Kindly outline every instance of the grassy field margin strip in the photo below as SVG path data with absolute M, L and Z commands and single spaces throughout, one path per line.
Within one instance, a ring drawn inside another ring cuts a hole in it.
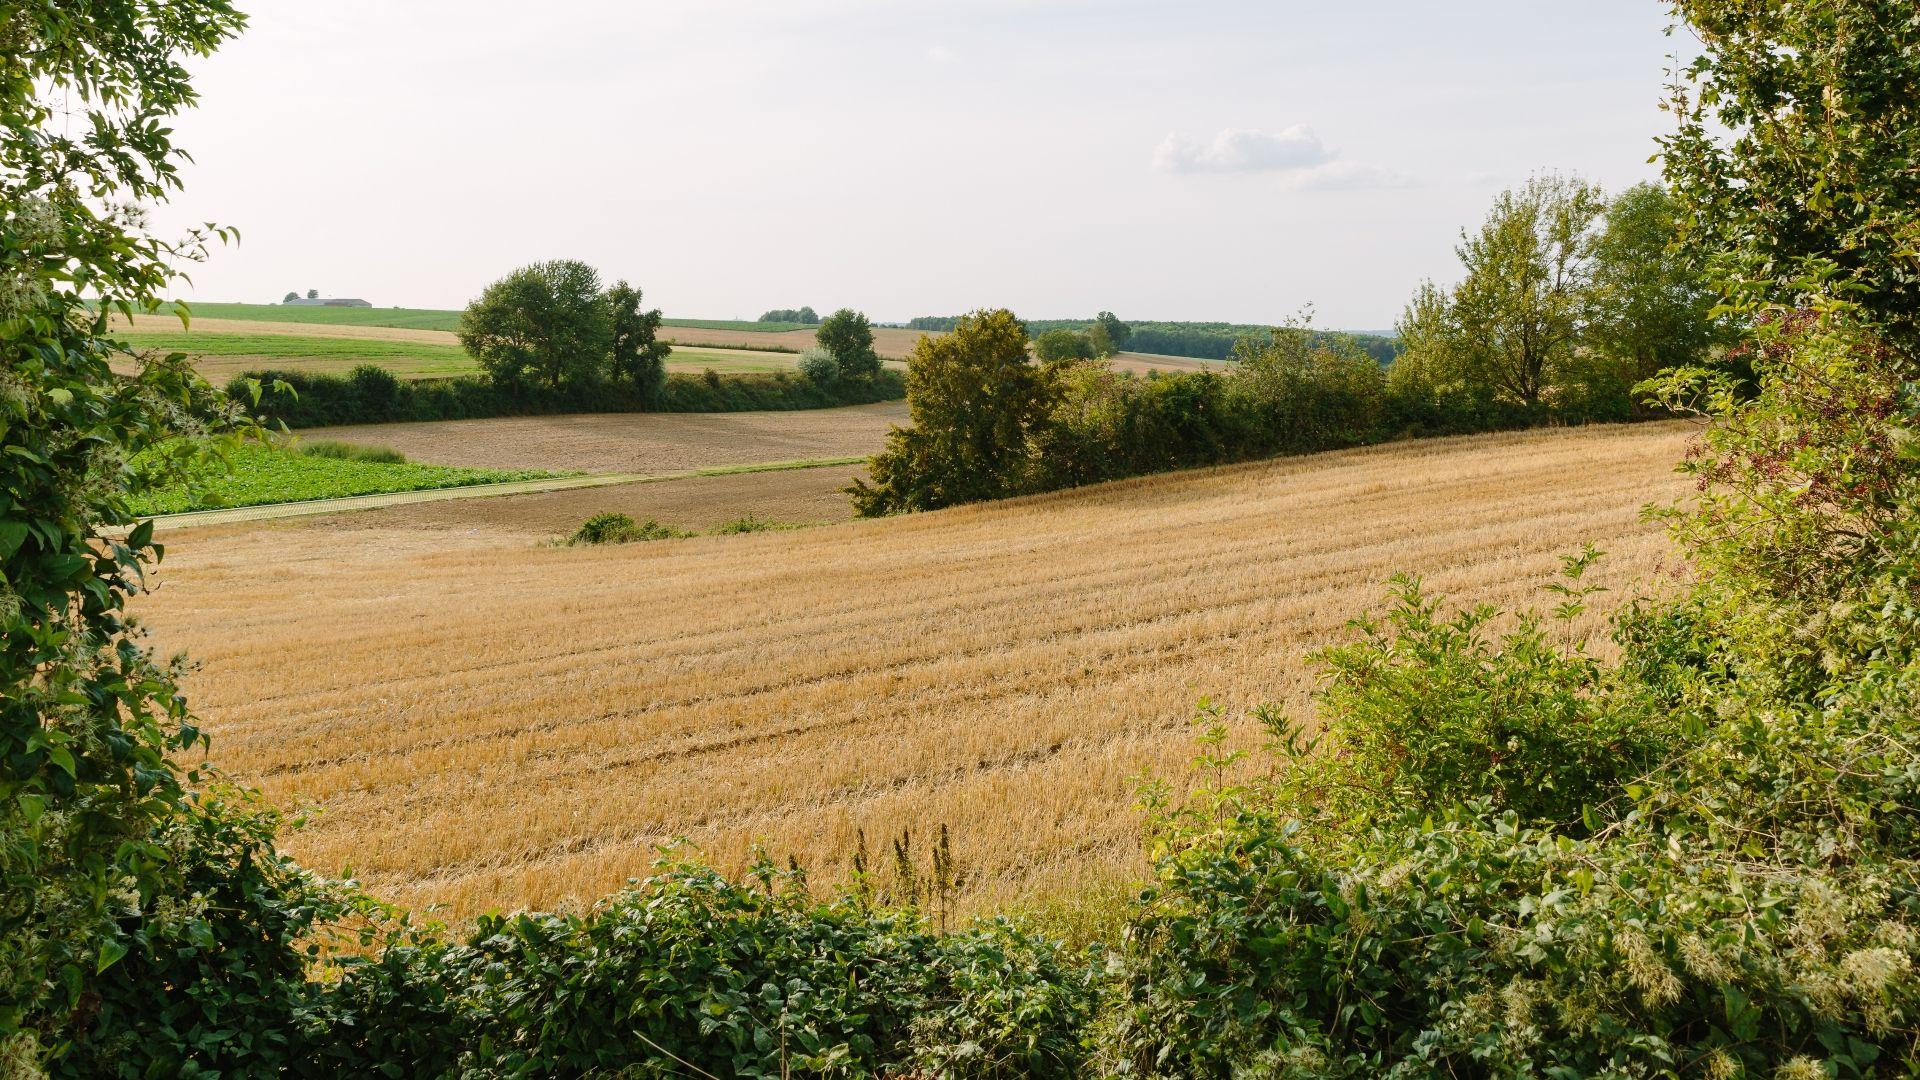
M 654 483 L 708 477 L 852 465 L 869 461 L 865 455 L 743 464 L 656 474 L 594 474 L 368 495 L 187 512 L 152 517 L 156 527 L 174 528 L 290 518 L 456 499 L 504 496 L 586 488 Z

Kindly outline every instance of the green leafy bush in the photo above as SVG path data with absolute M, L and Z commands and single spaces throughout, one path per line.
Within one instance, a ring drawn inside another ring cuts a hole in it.
M 568 540 L 569 544 L 580 545 L 618 544 L 684 537 L 693 535 L 649 519 L 643 523 L 636 523 L 632 517 L 623 513 L 609 512 L 593 516 L 583 523 Z
M 829 351 L 816 347 L 801 352 L 798 362 L 798 370 L 807 380 L 819 386 L 828 386 L 838 381 L 840 374 L 839 363 Z
M 1845 308 L 1769 320 L 1754 351 L 1761 394 L 1746 400 L 1716 371 L 1677 376 L 1665 388 L 1673 407 L 1704 399 L 1717 418 L 1688 467 L 1709 482 L 1697 505 L 1671 515 L 1700 580 L 1681 600 L 1634 605 L 1616 621 L 1621 662 L 1607 666 L 1554 647 L 1526 620 L 1496 648 L 1476 637 L 1484 612 L 1445 621 L 1415 592 L 1358 644 L 1330 651 L 1322 755 L 1264 782 L 1212 792 L 1166 813 L 1157 883 L 1135 913 L 1100 1026 L 1106 1063 L 1120 1074 L 1360 1076 L 1908 1075 L 1920 1066 L 1920 890 L 1920 731 L 1910 721 L 1920 708 L 1920 473 L 1902 435 L 1920 418 L 1920 394 L 1901 366 Z
M 1361 823 L 1437 815 L 1467 802 L 1484 803 L 1531 825 L 1554 825 L 1577 835 L 1582 829 L 1583 812 L 1657 764 L 1672 742 L 1662 719 L 1606 685 L 1612 674 L 1575 642 L 1556 642 L 1538 616 L 1526 615 L 1497 639 L 1486 631 L 1498 612 L 1483 606 L 1445 618 L 1415 579 L 1399 578 L 1385 620 L 1360 619 L 1361 640 L 1317 654 L 1326 671 L 1320 704 L 1338 722 L 1328 727 L 1312 758 L 1292 762 L 1285 799 Z M 1564 626 L 1581 605 L 1573 600 L 1559 621 Z
M 737 883 L 695 863 L 668 860 L 652 876 L 581 915 L 488 916 L 456 947 L 405 945 L 348 967 L 332 992 L 332 1043 L 311 1045 L 315 1058 L 346 1067 L 397 1070 L 404 1075 L 575 1076 L 611 1069 L 633 1076 L 711 1075 L 772 1078 L 798 1074 L 870 1077 L 915 1073 L 961 1077 L 1078 1076 L 1085 1057 L 1081 1036 L 1092 1007 L 1092 968 L 1063 964 L 1055 946 L 1003 922 L 985 922 L 945 936 L 932 934 L 912 913 L 876 910 L 850 897 L 815 900 L 799 874 L 761 862 Z

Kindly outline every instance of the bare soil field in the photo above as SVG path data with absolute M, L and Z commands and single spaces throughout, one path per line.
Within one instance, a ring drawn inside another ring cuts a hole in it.
M 749 463 L 866 455 L 879 451 L 890 426 L 907 422 L 905 402 L 882 403 L 831 409 L 733 413 L 595 414 L 345 426 L 307 429 L 298 433 L 306 441 L 330 440 L 393 448 L 415 461 L 471 467 L 565 471 L 661 473 Z
M 1195 701 L 1209 696 L 1235 716 L 1260 701 L 1304 711 L 1314 677 L 1303 653 L 1346 636 L 1345 620 L 1377 607 L 1388 575 L 1413 570 L 1459 602 L 1540 603 L 1560 555 L 1592 540 L 1611 553 L 1591 578 L 1618 591 L 1659 569 L 1669 545 L 1638 510 L 1684 492 L 1673 471 L 1689 429 L 1675 425 L 1591 428 L 1421 442 L 1141 479 L 1011 502 L 801 530 L 587 548 L 544 547 L 518 535 L 449 531 L 411 514 L 175 533 L 155 591 L 136 606 L 163 653 L 184 648 L 203 665 L 186 679 L 222 765 L 286 805 L 310 799 L 323 812 L 286 844 L 309 867 L 351 867 L 380 894 L 458 919 L 486 909 L 589 901 L 648 869 L 657 844 L 686 836 L 724 865 L 738 866 L 755 844 L 808 865 L 821 884 L 842 880 L 861 831 L 877 852 L 887 836 L 950 827 L 968 909 L 1004 907 L 1128 877 L 1142 870 L 1134 779 L 1149 773 L 1187 782 Z
M 541 542 L 570 535 L 585 519 L 603 512 L 623 512 L 638 521 L 652 519 L 683 530 L 703 532 L 747 516 L 773 523 L 807 525 L 845 521 L 852 517 L 851 503 L 843 490 L 866 471 L 862 465 L 836 465 L 664 480 L 571 490 L 429 502 L 356 511 L 285 523 L 287 527 L 331 531 L 443 532 Z M 185 534 L 191 544 L 211 535 L 232 536 L 261 526 L 248 523 L 195 529 L 190 533 L 166 531 L 168 543 Z

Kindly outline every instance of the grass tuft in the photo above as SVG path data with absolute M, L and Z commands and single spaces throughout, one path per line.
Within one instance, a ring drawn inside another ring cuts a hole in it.
M 750 514 L 719 525 L 711 531 L 715 535 L 732 535 L 755 532 L 788 530 L 798 528 L 796 525 L 765 520 Z
M 363 445 L 331 440 L 300 444 L 299 449 L 306 456 L 346 461 L 355 461 L 382 464 L 406 464 L 408 459 L 400 452 L 388 447 Z

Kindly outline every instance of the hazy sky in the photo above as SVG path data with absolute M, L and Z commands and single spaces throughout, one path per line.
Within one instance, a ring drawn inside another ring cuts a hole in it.
M 196 162 L 163 225 L 210 219 L 239 227 L 244 241 L 195 271 L 194 299 L 275 301 L 290 288 L 366 298 L 380 306 L 459 307 L 493 278 L 526 261 L 572 256 L 637 284 L 672 317 L 751 317 L 772 306 L 859 307 L 882 321 L 1001 305 L 1038 319 L 1114 310 L 1124 317 L 1272 322 L 1311 302 L 1322 326 L 1388 328 L 1420 277 L 1454 275 L 1453 243 L 1498 190 L 1541 168 L 1577 172 L 1613 189 L 1649 177 L 1669 40 L 1660 0 L 1305 0 L 1142 2 L 1131 0 L 829 0 L 621 2 L 614 0 L 244 0 L 250 31 L 201 68 L 202 106 L 177 126 Z

